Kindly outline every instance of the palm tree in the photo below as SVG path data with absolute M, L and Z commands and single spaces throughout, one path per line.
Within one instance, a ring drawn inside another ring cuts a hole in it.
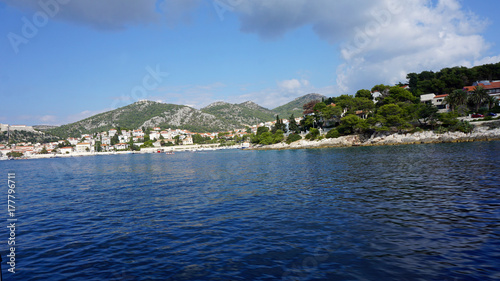
M 498 99 L 496 97 L 488 95 L 488 99 L 487 97 L 486 101 L 488 104 L 489 111 L 491 111 L 494 106 L 498 103 Z
M 483 103 L 485 103 L 489 96 L 484 88 L 480 86 L 476 86 L 472 93 L 469 97 L 470 102 L 476 106 L 476 112 L 478 112 L 480 107 Z
M 456 89 L 445 98 L 445 102 L 449 104 L 451 107 L 453 112 L 458 107 L 466 104 L 468 96 L 467 92 L 462 89 Z

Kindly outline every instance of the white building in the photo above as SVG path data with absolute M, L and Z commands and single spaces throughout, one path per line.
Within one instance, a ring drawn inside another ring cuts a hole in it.
M 134 137 L 144 137 L 144 133 L 143 131 L 139 129 L 140 130 L 134 130 L 132 134 Z
M 167 131 L 162 131 L 160 132 L 161 136 L 162 136 L 166 139 L 170 139 L 173 138 L 173 137 L 171 133 Z
M 420 96 L 420 99 L 421 103 L 428 104 L 433 104 L 433 100 L 436 95 L 433 93 L 429 93 L 431 94 L 424 94 Z
M 108 152 L 106 151 L 110 151 L 110 145 L 108 144 L 101 144 L 101 151 Z
M 103 144 L 110 145 L 111 143 L 111 138 L 106 136 L 107 137 L 102 137 L 101 143 Z
M 120 143 L 128 143 L 130 140 L 130 136 L 123 135 L 119 135 L 118 138 Z
M 193 144 L 193 140 L 191 136 L 189 135 L 190 136 L 186 136 L 182 141 L 183 145 L 191 145 Z
M 160 139 L 161 134 L 159 133 L 161 132 L 153 131 L 149 133 L 151 134 L 149 135 L 151 140 L 155 140 L 156 138 L 156 140 Z
M 445 101 L 445 99 L 448 95 L 446 94 L 444 95 L 438 95 L 433 98 L 432 103 L 432 104 L 438 108 L 438 113 L 442 113 L 449 112 L 449 103 L 448 105 Z
M 64 154 L 68 154 L 73 152 L 73 147 L 63 147 L 59 149 L 60 153 Z
M 78 143 L 75 148 L 77 150 L 75 151 L 81 153 L 84 152 L 89 152 L 93 151 L 93 148 L 90 143 L 89 143 L 83 142 L 85 143 Z
M 74 146 L 75 145 L 78 143 L 79 143 L 80 140 L 76 138 L 69 138 L 67 139 L 70 144 Z
M 130 146 L 126 143 L 117 143 L 119 144 L 115 144 L 114 147 L 117 150 L 122 150 L 130 148 L 128 147 Z

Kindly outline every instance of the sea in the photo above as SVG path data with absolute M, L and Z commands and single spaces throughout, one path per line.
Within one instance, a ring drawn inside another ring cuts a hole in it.
M 228 150 L 199 152 L 180 152 L 173 155 L 159 154 L 138 154 L 23 160 L 0 161 L 2 226 L 0 232 L 1 269 L 4 280 L 448 280 L 500 280 L 500 141 L 484 142 L 268 151 Z

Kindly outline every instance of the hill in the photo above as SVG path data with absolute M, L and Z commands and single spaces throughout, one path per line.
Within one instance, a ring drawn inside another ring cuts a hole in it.
M 302 106 L 308 102 L 315 100 L 317 100 L 321 101 L 322 99 L 326 99 L 326 96 L 321 95 L 312 93 L 313 94 L 308 94 L 301 97 L 297 98 L 290 102 L 284 105 L 274 108 L 272 111 L 277 113 L 280 117 L 281 118 L 289 118 L 293 113 L 295 117 L 297 117 L 302 116 L 303 110 Z
M 205 113 L 210 114 L 220 119 L 225 123 L 230 124 L 235 128 L 239 128 L 243 126 L 250 126 L 262 122 L 271 121 L 275 119 L 276 113 L 270 110 L 260 106 L 253 102 L 249 101 L 239 104 L 232 104 L 224 102 L 216 102 L 209 105 L 200 110 Z
M 141 101 L 113 110 L 92 116 L 77 122 L 53 128 L 46 126 L 39 126 L 39 128 L 48 134 L 62 138 L 73 137 L 79 137 L 83 134 L 91 134 L 108 130 L 113 128 L 134 129 L 145 127 L 154 127 L 158 126 L 163 128 L 184 129 L 199 133 L 206 132 L 226 131 L 253 125 L 263 122 L 275 120 L 277 113 L 283 118 L 288 118 L 292 111 L 297 117 L 302 115 L 302 105 L 312 100 L 321 100 L 324 96 L 316 94 L 308 94 L 273 110 L 267 109 L 253 102 L 249 101 L 238 104 L 232 104 L 224 102 L 215 102 L 199 110 L 183 105 L 167 104 L 150 101 Z
M 79 136 L 82 134 L 90 134 L 105 131 L 116 127 L 131 129 L 156 126 L 174 128 L 180 128 L 200 132 L 215 131 L 233 129 L 232 125 L 225 122 L 210 114 L 204 113 L 196 109 L 187 106 L 170 104 L 166 104 L 149 101 L 140 101 L 130 105 L 92 116 L 83 120 L 48 130 L 46 132 L 59 137 Z

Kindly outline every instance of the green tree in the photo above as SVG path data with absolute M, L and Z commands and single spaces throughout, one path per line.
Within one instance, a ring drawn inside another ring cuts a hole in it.
M 320 103 L 316 103 L 313 108 L 314 113 L 319 114 L 326 108 L 326 104 L 323 102 L 318 102 Z
M 478 112 L 481 105 L 487 101 L 488 97 L 489 96 L 484 88 L 480 86 L 477 86 L 469 96 L 469 99 L 471 103 L 475 106 L 476 112 Z
M 416 101 L 417 99 L 411 92 L 407 90 L 397 86 L 394 86 L 389 89 L 388 96 L 384 97 L 381 104 L 395 104 L 399 102 L 412 103 Z
M 259 136 L 264 133 L 269 131 L 269 128 L 264 126 L 260 127 L 259 128 L 258 126 L 256 135 Z
M 418 120 L 420 124 L 425 126 L 428 125 L 434 125 L 435 121 L 438 117 L 438 111 L 437 107 L 427 104 L 425 105 L 419 104 L 418 116 Z
M 403 111 L 401 107 L 395 104 L 389 104 L 381 106 L 377 112 L 377 116 L 384 126 L 391 127 L 401 127 L 407 124 L 407 123 L 403 115 Z
M 295 133 L 291 133 L 293 134 L 288 135 L 286 142 L 289 144 L 296 141 L 301 140 L 302 138 L 299 134 Z
M 276 117 L 275 125 L 272 127 L 271 131 L 274 135 L 278 130 L 285 131 L 286 129 L 286 125 L 284 124 L 282 118 L 281 120 L 277 114 Z
M 119 139 L 118 134 L 115 134 L 111 139 L 110 143 L 112 144 L 110 145 L 114 145 L 118 143 L 119 143 Z
M 202 144 L 206 142 L 206 139 L 200 135 L 198 134 L 194 134 L 193 136 L 192 134 L 193 143 L 196 144 Z
M 413 95 L 417 96 L 419 95 L 418 84 L 418 74 L 414 73 L 408 73 L 406 77 L 408 80 L 408 85 Z
M 289 119 L 289 131 L 292 132 L 299 133 L 300 131 L 299 127 L 297 123 L 293 114 L 292 114 Z
M 136 145 L 135 144 L 133 141 L 133 140 L 132 136 L 129 140 L 128 145 L 129 143 L 129 149 L 133 151 L 136 150 L 140 150 L 140 148 Z
M 353 111 L 361 110 L 362 111 L 366 113 L 370 112 L 371 111 L 375 108 L 375 104 L 372 99 L 368 99 L 363 97 L 357 97 L 353 99 L 352 103 L 352 107 Z
M 390 86 L 382 84 L 378 84 L 380 85 L 375 85 L 371 90 L 372 94 L 374 92 L 378 92 L 382 93 L 387 90 L 390 89 Z
M 23 155 L 23 153 L 14 151 L 10 152 L 8 152 L 7 155 L 8 157 L 19 158 L 17 157 L 22 157 Z
M 327 105 L 323 111 L 323 114 L 324 118 L 328 120 L 334 118 L 340 118 L 340 117 L 342 114 L 342 108 L 339 106 L 337 106 Z
M 303 131 L 306 131 L 313 127 L 315 122 L 315 118 L 312 116 L 309 115 L 302 119 L 300 123 Z
M 340 137 L 340 134 L 338 130 L 336 129 L 332 129 L 326 134 L 326 138 L 336 138 Z
M 280 130 L 277 130 L 273 137 L 273 142 L 276 143 L 282 142 L 284 139 L 284 131 L 283 131 L 279 129 Z
M 365 120 L 361 118 L 356 115 L 349 114 L 341 119 L 341 124 L 337 129 L 339 132 L 345 135 L 355 133 L 362 132 L 368 128 L 368 124 Z
M 458 114 L 454 112 L 449 112 L 445 113 L 439 114 L 439 121 L 441 121 L 443 125 L 448 126 L 452 126 L 456 125 L 459 121 L 458 118 L 457 120 Z
M 355 95 L 355 98 L 365 98 L 371 100 L 373 100 L 373 96 L 370 90 L 364 89 L 360 89 L 362 90 L 358 90 Z
M 354 103 L 354 99 L 352 96 L 348 95 L 342 95 L 337 98 L 337 106 L 339 106 L 343 109 L 347 111 L 351 111 L 353 109 Z
M 265 145 L 273 144 L 274 142 L 274 138 L 272 133 L 268 131 L 263 133 L 259 136 L 259 143 Z
M 48 152 L 45 146 L 44 146 L 41 151 L 40 153 L 43 154 L 48 154 Z
M 454 110 L 455 112 L 458 107 L 468 104 L 467 103 L 468 96 L 467 92 L 462 89 L 457 89 L 453 91 L 447 96 L 446 96 L 444 101 L 448 104 L 449 104 L 453 112 Z
M 313 140 L 317 139 L 320 135 L 320 134 L 319 130 L 315 128 L 311 128 L 309 132 L 305 137 L 305 138 L 309 140 Z
M 494 107 L 498 104 L 498 99 L 496 97 L 488 95 L 488 96 L 485 101 L 488 105 L 488 109 L 490 112 L 493 108 Z
M 177 136 L 176 136 L 173 138 L 175 142 L 175 145 L 180 145 L 181 144 L 180 137 L 178 134 Z
M 96 141 L 95 144 L 94 151 L 99 152 L 103 151 L 102 150 L 102 147 L 101 146 L 102 142 L 100 141 Z

